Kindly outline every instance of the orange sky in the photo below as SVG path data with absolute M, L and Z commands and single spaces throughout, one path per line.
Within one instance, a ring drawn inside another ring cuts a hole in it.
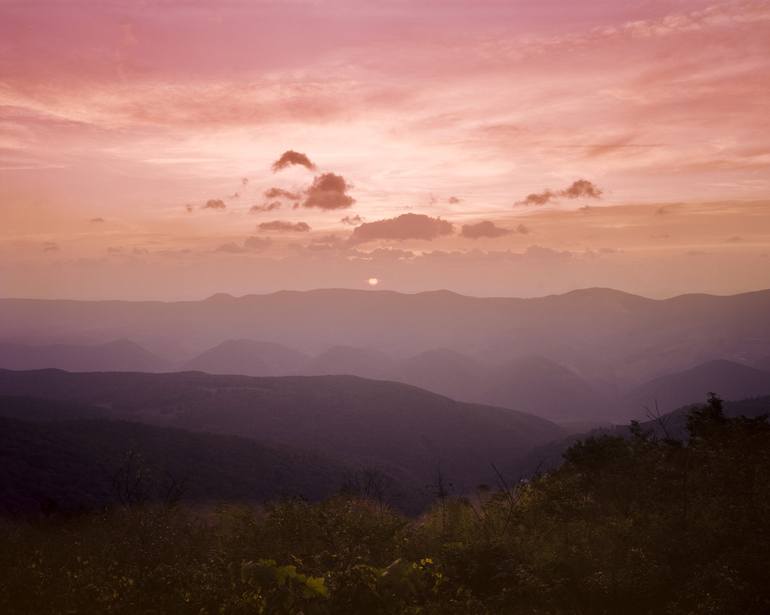
M 668 0 L 595 2 L 455 0 L 177 1 L 0 1 L 0 296 L 193 299 L 220 291 L 236 294 L 329 286 L 365 288 L 369 277 L 379 278 L 379 288 L 410 291 L 444 288 L 471 294 L 529 296 L 600 284 L 657 297 L 687 292 L 731 293 L 770 285 L 770 1 L 710 2 Z M 287 150 L 307 157 L 288 155 L 286 166 L 272 167 Z

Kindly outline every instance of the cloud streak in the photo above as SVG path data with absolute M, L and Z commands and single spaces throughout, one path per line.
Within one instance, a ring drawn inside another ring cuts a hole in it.
M 251 214 L 273 211 L 282 208 L 282 203 L 279 201 L 272 201 L 274 202 L 267 203 L 260 205 L 253 205 L 249 210 Z
M 311 228 L 306 222 L 297 222 L 295 223 L 279 220 L 262 223 L 258 226 L 259 230 L 273 232 L 307 232 L 311 230 Z

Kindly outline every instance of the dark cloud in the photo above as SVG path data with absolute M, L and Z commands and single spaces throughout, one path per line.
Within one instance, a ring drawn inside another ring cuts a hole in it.
M 188 204 L 185 207 L 187 213 L 192 213 L 194 209 L 192 205 Z
M 509 229 L 499 227 L 490 221 L 483 221 L 476 224 L 464 225 L 462 227 L 460 235 L 465 238 L 471 239 L 486 238 L 495 238 L 510 234 L 512 231 Z
M 421 214 L 407 213 L 391 219 L 387 219 L 363 224 L 355 228 L 350 240 L 354 244 L 363 243 L 380 239 L 387 240 L 406 240 L 410 239 L 431 240 L 441 236 L 453 234 L 453 225 L 447 221 Z
M 254 213 L 267 212 L 279 209 L 283 206 L 280 201 L 272 201 L 274 202 L 267 203 L 260 205 L 254 205 L 249 209 L 250 213 Z
M 273 172 L 276 172 L 290 166 L 298 165 L 306 168 L 312 171 L 316 170 L 316 166 L 304 153 L 300 153 L 292 150 L 288 150 L 281 155 L 280 158 L 273 163 L 272 168 Z
M 575 181 L 572 185 L 558 193 L 562 196 L 569 199 L 586 198 L 600 198 L 603 193 L 603 191 L 590 181 L 581 179 Z
M 518 202 L 517 204 L 524 205 L 534 205 L 539 206 L 544 205 L 558 196 L 550 190 L 547 190 L 540 193 L 532 193 L 526 196 L 523 200 Z
M 227 196 L 228 199 L 236 199 L 240 198 L 240 194 L 239 191 Z
M 226 204 L 220 199 L 210 199 L 203 205 L 203 209 L 213 209 L 217 210 L 226 208 Z
M 307 208 L 316 208 L 324 210 L 331 210 L 349 208 L 355 201 L 347 192 L 350 186 L 342 176 L 331 173 L 325 173 L 314 178 L 312 185 L 306 190 L 306 197 L 301 206 Z
M 516 232 L 520 234 L 524 234 L 525 235 L 530 233 L 531 232 L 529 228 L 525 225 L 523 224 L 519 224 L 516 228 Z
M 105 222 L 104 218 L 100 217 L 95 217 L 90 220 L 91 223 L 103 223 Z
M 243 177 L 241 180 L 241 182 L 243 186 L 247 186 L 249 184 L 249 180 L 247 177 Z
M 451 204 L 457 204 L 461 202 L 461 199 L 457 197 L 453 196 L 451 196 L 450 198 L 449 196 L 448 203 Z
M 599 199 L 603 193 L 601 189 L 591 182 L 583 179 L 579 179 L 574 182 L 568 187 L 560 191 L 545 190 L 539 193 L 532 193 L 528 195 L 521 201 L 517 202 L 518 205 L 528 205 L 541 206 L 546 204 L 553 200 L 564 198 L 568 199 L 589 198 Z
M 341 223 L 349 225 L 356 226 L 363 223 L 364 219 L 359 215 L 352 216 L 347 216 L 343 217 L 340 221 Z
M 725 240 L 728 243 L 739 243 L 743 241 L 743 237 L 736 235 L 730 237 Z
M 265 231 L 301 232 L 306 232 L 310 231 L 310 226 L 304 222 L 291 223 L 287 221 L 278 220 L 274 221 L 259 224 L 259 229 Z
M 55 252 L 61 250 L 56 242 L 49 241 L 44 243 L 42 248 L 44 252 Z
M 273 199 L 282 198 L 287 200 L 296 201 L 301 199 L 301 194 L 297 192 L 291 192 L 291 191 L 276 187 L 272 187 L 264 192 L 264 196 L 268 199 Z

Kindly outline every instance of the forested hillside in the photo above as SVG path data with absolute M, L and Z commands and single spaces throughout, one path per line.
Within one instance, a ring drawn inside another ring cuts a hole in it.
M 408 519 L 377 503 L 343 495 L 318 504 L 290 500 L 260 509 L 228 508 L 204 514 L 174 506 L 130 506 L 69 521 L 56 518 L 30 524 L 5 523 L 0 534 L 0 610 L 5 613 L 218 613 L 337 614 L 342 613 L 571 614 L 632 615 L 705 613 L 761 615 L 770 611 L 770 473 L 770 426 L 765 418 L 728 418 L 715 397 L 689 414 L 686 441 L 658 437 L 635 424 L 629 437 L 604 435 L 576 443 L 566 452 L 563 466 L 532 481 L 479 486 L 474 493 L 456 498 L 439 489 L 432 511 L 417 520 Z

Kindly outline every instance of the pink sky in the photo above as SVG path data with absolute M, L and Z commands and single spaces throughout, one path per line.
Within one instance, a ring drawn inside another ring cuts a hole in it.
M 236 294 L 329 286 L 364 288 L 370 276 L 380 279 L 379 288 L 410 291 L 443 288 L 472 294 L 529 296 L 600 284 L 657 297 L 698 291 L 728 293 L 770 286 L 770 2 L 630 1 L 575 2 L 557 1 L 198 1 L 0 2 L 0 296 L 194 299 L 219 291 Z M 293 163 L 274 172 L 272 166 L 286 150 L 304 153 L 314 168 Z M 569 190 L 581 178 L 590 190 Z

